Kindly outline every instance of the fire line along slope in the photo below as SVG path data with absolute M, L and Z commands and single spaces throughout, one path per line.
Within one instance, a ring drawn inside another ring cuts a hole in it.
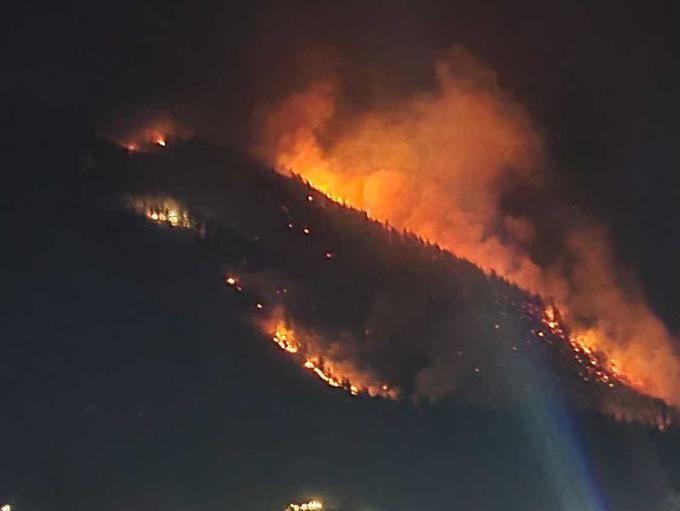
M 244 316 L 282 351 L 282 355 L 325 383 L 350 394 L 435 402 L 451 399 L 504 407 L 531 397 L 533 388 L 547 382 L 558 386 L 577 403 L 623 420 L 639 421 L 663 429 L 672 423 L 676 412 L 659 401 L 637 394 L 603 356 L 577 343 L 554 307 L 432 244 L 374 220 L 365 213 L 338 203 L 298 178 L 282 176 L 236 151 L 196 141 L 177 142 L 161 151 L 132 153 L 106 143 L 97 143 L 90 152 L 90 186 L 97 188 L 101 203 L 122 205 L 164 228 L 191 232 L 225 262 L 224 287 L 241 295 Z

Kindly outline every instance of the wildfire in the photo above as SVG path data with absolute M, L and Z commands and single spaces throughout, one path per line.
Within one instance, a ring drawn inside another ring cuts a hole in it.
M 129 207 L 149 220 L 155 223 L 169 226 L 174 228 L 192 230 L 200 234 L 203 234 L 203 227 L 201 223 L 191 217 L 188 211 L 177 201 L 168 197 L 128 197 L 127 202 Z
M 299 346 L 295 340 L 294 332 L 283 324 L 283 322 L 279 322 L 276 327 L 272 341 L 277 344 L 280 348 L 289 353 L 295 354 L 300 350 Z M 304 367 L 307 367 L 306 362 Z
M 168 147 L 175 141 L 190 138 L 192 133 L 185 127 L 181 126 L 171 118 L 164 117 L 147 118 L 140 124 L 134 123 L 130 126 L 118 126 L 113 129 L 113 133 L 109 133 L 109 137 L 116 143 L 130 152 L 147 152 L 162 149 Z
M 168 146 L 168 135 L 163 133 L 150 131 L 144 131 L 136 135 L 134 139 L 129 139 L 118 142 L 120 143 L 118 144 L 133 154 L 141 151 L 148 150 L 155 146 L 159 148 L 164 148 Z
M 157 209 L 149 209 L 146 213 L 147 218 L 160 223 L 166 222 L 173 227 L 191 228 L 191 223 L 187 212 L 180 212 L 176 209 L 159 208 Z
M 547 332 L 565 341 L 582 362 L 600 372 L 587 377 L 611 384 L 613 380 L 625 383 L 641 393 L 680 407 L 680 360 L 668 330 L 641 297 L 633 295 L 620 284 L 619 270 L 603 228 L 590 219 L 562 225 L 561 254 L 543 268 L 528 248 L 538 245 L 542 225 L 528 213 L 518 217 L 505 211 L 503 201 L 507 182 L 525 183 L 544 194 L 541 170 L 544 150 L 542 139 L 525 109 L 501 90 L 494 73 L 461 48 L 455 48 L 448 57 L 434 64 L 438 88 L 378 108 L 358 111 L 351 119 L 337 115 L 340 91 L 329 83 L 316 83 L 288 97 L 270 111 L 262 138 L 261 154 L 284 175 L 299 174 L 315 191 L 306 194 L 307 200 L 321 194 L 329 199 L 364 211 L 373 218 L 412 233 L 470 261 L 488 274 L 492 272 L 555 305 L 555 310 L 537 311 L 537 318 L 544 318 L 544 330 L 536 334 L 543 339 Z M 553 315 L 559 308 L 562 318 Z
M 319 500 L 312 500 L 302 503 L 293 503 L 289 504 L 287 508 L 283 511 L 320 511 L 324 509 L 323 503 Z
M 282 308 L 276 307 L 260 325 L 280 349 L 297 359 L 303 368 L 311 372 L 318 378 L 330 386 L 336 388 L 340 388 L 355 396 L 362 394 L 396 399 L 399 393 L 384 383 L 376 384 L 372 382 L 370 377 L 354 369 L 350 363 L 333 362 L 330 357 L 324 356 L 315 349 L 311 339 L 314 335 L 306 333 L 306 342 L 299 341 L 296 333 L 283 318 Z M 133 210 L 143 214 L 146 218 L 158 224 L 166 224 L 172 227 L 188 229 L 197 229 L 197 224 L 177 202 L 169 198 L 160 199 L 132 198 L 128 201 Z M 224 284 L 240 293 L 245 290 L 240 277 L 232 273 L 224 277 Z M 253 308 L 262 313 L 266 306 L 260 301 L 256 301 Z M 285 294 L 287 290 L 277 290 L 275 294 Z M 332 252 L 326 252 L 325 257 L 332 258 Z M 302 231 L 309 235 L 310 230 L 306 228 Z
M 585 382 L 591 381 L 597 381 L 612 388 L 618 383 L 633 386 L 619 371 L 615 359 L 606 357 L 589 346 L 587 340 L 570 333 L 562 323 L 559 313 L 553 305 L 549 305 L 538 311 L 533 306 L 525 305 L 525 310 L 533 317 L 540 315 L 540 320 L 547 332 L 569 345 L 576 361 L 582 368 L 581 376 Z M 544 331 L 539 330 L 534 333 L 543 341 L 546 337 Z
M 386 398 L 395 399 L 399 397 L 398 391 L 384 383 L 375 382 L 372 376 L 357 369 L 352 363 L 347 361 L 333 360 L 333 356 L 329 353 L 322 353 L 321 344 L 315 341 L 316 334 L 300 328 L 295 329 L 285 320 L 282 307 L 276 307 L 270 314 L 257 322 L 259 326 L 281 350 L 293 357 L 303 368 L 312 373 L 319 379 L 331 387 L 342 389 L 354 396 L 364 394 L 374 397 L 378 396 Z
M 271 340 L 276 346 L 296 360 L 302 368 L 312 373 L 319 379 L 331 387 L 342 389 L 354 396 L 365 394 L 372 397 L 380 396 L 384 398 L 395 399 L 399 398 L 399 392 L 385 383 L 377 383 L 370 374 L 358 370 L 351 362 L 334 360 L 332 355 L 321 348 L 322 343 L 316 342 L 317 335 L 311 332 L 301 328 L 294 329 L 290 322 L 286 320 L 283 308 L 279 305 L 266 312 L 264 303 L 258 300 L 253 306 L 258 313 L 266 315 L 256 317 L 256 324 Z M 224 278 L 225 284 L 240 293 L 245 291 L 241 277 L 231 274 Z M 275 295 L 287 294 L 286 288 L 274 290 Z
M 400 398 L 400 389 L 392 387 L 361 366 L 361 357 L 351 349 L 352 341 L 348 342 L 350 349 L 340 348 L 348 338 L 334 334 L 330 336 L 320 334 L 318 328 L 311 329 L 285 315 L 281 303 L 285 303 L 288 290 L 284 288 L 271 290 L 275 297 L 246 292 L 241 277 L 231 274 L 224 276 L 225 285 L 244 295 L 247 301 L 256 311 L 258 325 L 265 335 L 304 370 L 331 387 L 343 390 L 353 396 L 364 395 L 395 399 Z M 601 348 L 595 341 L 596 337 L 568 327 L 561 310 L 555 305 L 541 306 L 538 301 L 526 306 L 526 312 L 542 326 L 533 332 L 539 338 L 549 343 L 558 338 L 569 347 L 574 358 L 581 368 L 579 374 L 585 382 L 594 382 L 611 387 L 622 385 L 643 390 L 645 382 L 635 379 L 619 359 Z M 190 215 L 188 209 L 179 202 L 169 197 L 138 197 L 129 198 L 129 206 L 134 210 L 154 223 L 204 233 L 203 225 Z M 305 190 L 305 198 L 307 203 L 322 202 L 323 195 L 315 196 L 311 194 L 322 192 Z M 324 246 L 317 246 L 318 256 L 333 260 L 335 253 Z M 309 238 L 311 243 L 317 238 L 323 238 L 322 223 L 314 226 L 316 235 Z M 288 228 L 296 227 L 291 216 L 287 213 Z M 309 237 L 311 232 L 310 227 L 302 227 L 301 232 Z M 659 429 L 669 424 L 665 418 L 660 423 Z M 485 373 L 478 367 L 473 367 L 474 373 Z M 494 329 L 500 328 L 499 324 L 493 324 Z M 617 409 L 616 414 L 624 414 Z
M 137 152 L 141 149 L 140 148 L 139 144 L 135 142 L 125 142 L 121 144 L 123 145 L 122 146 L 130 152 L 133 153 Z

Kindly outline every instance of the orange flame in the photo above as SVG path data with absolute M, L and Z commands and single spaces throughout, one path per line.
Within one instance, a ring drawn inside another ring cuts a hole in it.
M 541 314 L 540 318 L 549 333 L 567 343 L 573 352 L 575 361 L 582 366 L 581 377 L 586 381 L 597 381 L 612 388 L 619 382 L 629 386 L 633 386 L 627 378 L 619 372 L 615 359 L 606 357 L 601 353 L 594 351 L 588 344 L 588 340 L 570 334 L 562 324 L 557 309 L 552 305 L 548 305 L 541 311 L 534 311 Z M 539 330 L 536 334 L 541 340 L 545 337 L 544 332 Z
M 143 152 L 165 148 L 172 144 L 173 141 L 189 138 L 191 135 L 190 131 L 167 116 L 153 116 L 149 118 L 145 118 L 143 122 L 133 121 L 126 127 L 121 126 L 112 130 L 113 131 L 106 136 L 132 153 Z
M 157 145 L 163 147 L 165 147 L 167 144 L 166 140 L 166 136 L 162 134 L 155 134 L 153 142 Z
M 201 223 L 191 217 L 187 209 L 180 204 L 180 202 L 168 197 L 134 196 L 126 198 L 127 206 L 137 213 L 145 217 L 152 222 L 169 226 L 175 228 L 192 230 L 199 234 L 203 234 L 203 227 Z
M 346 118 L 338 112 L 339 91 L 327 83 L 313 84 L 308 90 L 292 95 L 269 112 L 260 151 L 282 174 L 297 173 L 329 198 L 362 209 L 375 218 L 412 232 L 476 264 L 487 273 L 493 271 L 526 290 L 556 304 L 540 313 L 548 330 L 555 334 L 564 330 L 562 320 L 571 328 L 566 340 L 579 356 L 602 371 L 596 378 L 608 382 L 614 377 L 644 394 L 664 400 L 668 404 L 680 406 L 680 363 L 670 334 L 640 296 L 619 284 L 621 272 L 615 263 L 605 232 L 591 221 L 588 227 L 570 227 L 563 239 L 565 258 L 543 266 L 533 259 L 527 247 L 536 241 L 538 231 L 529 217 L 506 215 L 501 206 L 504 181 L 530 181 L 536 188 L 541 186 L 542 139 L 525 110 L 500 90 L 494 72 L 478 63 L 470 54 L 459 48 L 435 65 L 438 91 L 415 95 L 391 107 L 382 107 Z M 558 308 L 563 319 L 555 319 Z
M 384 398 L 395 399 L 399 397 L 399 391 L 382 382 L 376 382 L 372 375 L 356 367 L 352 361 L 336 358 L 337 354 L 332 353 L 332 348 L 323 348 L 329 344 L 317 342 L 318 335 L 299 327 L 294 328 L 286 319 L 282 307 L 275 307 L 273 311 L 256 322 L 259 328 L 283 351 L 295 358 L 301 366 L 331 387 L 343 389 L 354 396 L 364 394 L 374 397 L 379 396 Z

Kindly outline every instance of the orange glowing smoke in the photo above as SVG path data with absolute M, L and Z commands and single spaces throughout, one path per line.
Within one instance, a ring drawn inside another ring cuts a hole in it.
M 606 358 L 601 367 L 642 393 L 680 407 L 680 363 L 668 331 L 614 260 L 604 230 L 593 222 L 564 230 L 562 258 L 538 265 L 527 248 L 541 242 L 535 222 L 527 216 L 513 216 L 503 212 L 501 201 L 507 182 L 531 182 L 534 188 L 542 187 L 543 140 L 525 110 L 502 91 L 492 70 L 480 64 L 466 51 L 458 47 L 435 65 L 438 89 L 348 117 L 337 108 L 343 98 L 336 86 L 318 82 L 286 99 L 269 112 L 259 153 L 283 173 L 297 173 L 331 198 L 364 210 L 375 218 L 413 232 L 469 260 L 487 272 L 493 271 L 555 305 L 570 328 L 569 344 L 586 358 L 590 351 L 596 351 Z
M 342 346 L 326 342 L 319 342 L 318 335 L 299 326 L 293 327 L 290 321 L 285 318 L 284 310 L 280 307 L 275 307 L 273 311 L 258 319 L 256 323 L 260 330 L 266 335 L 283 351 L 297 360 L 300 365 L 331 387 L 343 389 L 354 396 L 364 394 L 374 397 L 378 396 L 386 398 L 397 399 L 399 395 L 398 391 L 384 383 L 376 381 L 369 371 L 363 371 L 343 354 Z

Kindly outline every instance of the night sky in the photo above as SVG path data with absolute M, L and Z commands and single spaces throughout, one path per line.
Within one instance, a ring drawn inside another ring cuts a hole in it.
M 131 2 L 112 3 L 72 2 L 19 2 L 5 9 L 2 22 L 0 106 L 3 181 L 0 190 L 0 223 L 4 237 L 0 275 L 4 297 L 0 311 L 0 505 L 8 501 L 14 510 L 283 510 L 289 502 L 317 497 L 341 511 L 404 511 L 424 508 L 478 510 L 574 510 L 573 487 L 582 489 L 589 510 L 671 510 L 680 493 L 680 436 L 677 429 L 662 433 L 576 408 L 556 389 L 553 401 L 515 410 L 458 402 L 424 405 L 348 396 L 323 386 L 287 362 L 241 320 L 237 302 L 221 283 L 224 267 L 219 256 L 188 235 L 154 226 L 114 206 L 93 208 L 93 193 L 118 186 L 114 175 L 97 182 L 85 172 L 94 142 L 116 129 L 159 115 L 171 115 L 200 139 L 246 150 L 257 136 L 260 106 L 280 99 L 311 78 L 333 71 L 349 74 L 356 104 L 393 99 L 431 83 L 431 56 L 460 43 L 497 71 L 500 85 L 527 108 L 545 136 L 550 156 L 547 164 L 569 206 L 598 218 L 611 229 L 619 258 L 637 274 L 651 305 L 674 334 L 680 329 L 677 256 L 680 252 L 677 123 L 676 6 L 671 2 L 599 2 L 595 5 L 534 2 Z

